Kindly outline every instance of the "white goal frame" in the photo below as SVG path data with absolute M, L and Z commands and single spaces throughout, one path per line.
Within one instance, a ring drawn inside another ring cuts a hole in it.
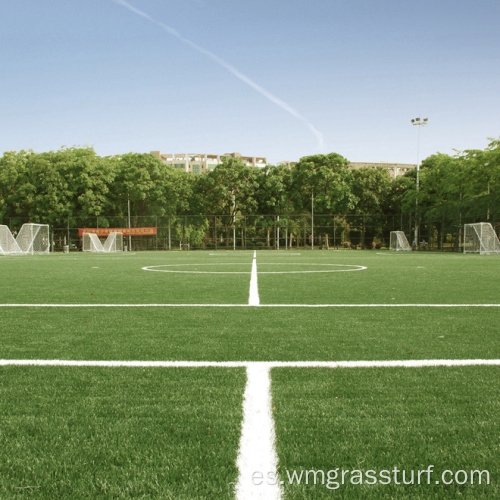
M 25 223 L 21 228 L 16 238 L 16 241 L 22 253 L 29 254 L 48 254 L 50 250 L 49 225 L 45 224 Z
M 487 254 L 500 254 L 500 241 L 493 227 L 490 223 L 480 222 L 482 223 L 464 224 L 464 230 L 463 253 L 479 253 L 480 255 Z
M 116 252 L 123 251 L 123 233 L 119 232 L 111 232 L 108 236 L 103 245 L 104 252 Z
M 107 253 L 123 251 L 123 233 L 119 232 L 111 232 L 107 237 L 103 244 L 97 235 L 98 234 L 92 233 L 84 232 L 82 236 L 82 250 L 85 252 L 92 252 Z
M 391 231 L 390 236 L 390 250 L 397 251 L 411 251 L 412 249 L 403 231 Z
M 12 234 L 8 226 L 4 225 L 0 225 L 0 255 L 18 255 L 23 253 L 16 240 Z

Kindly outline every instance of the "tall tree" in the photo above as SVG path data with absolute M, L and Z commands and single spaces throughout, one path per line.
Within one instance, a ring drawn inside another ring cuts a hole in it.
M 314 205 L 314 211 L 320 213 L 344 213 L 353 209 L 357 200 L 352 191 L 352 173 L 347 169 L 348 160 L 336 153 L 331 153 L 326 155 L 318 155 L 303 157 L 295 166 L 293 170 L 292 198 L 297 209 L 305 212 L 310 211 L 312 202 Z
M 211 171 L 201 176 L 199 186 L 204 202 L 205 213 L 219 215 L 229 215 L 231 218 L 239 212 L 244 213 L 253 213 L 257 207 L 256 193 L 258 186 L 258 168 L 246 166 L 240 158 L 234 158 L 224 157 L 221 164 Z
M 114 175 L 111 163 L 98 157 L 92 148 L 85 147 L 81 148 L 73 147 L 37 154 L 32 151 L 10 152 L 4 154 L 0 161 L 0 190 L 4 200 L 3 209 L 4 215 L 20 217 L 31 222 L 43 222 L 54 224 L 69 216 L 99 215 L 107 206 L 109 198 L 109 186 L 113 183 Z
M 123 214 L 127 212 L 127 204 L 130 200 L 132 214 L 139 216 L 159 216 L 164 215 L 174 208 L 170 205 L 171 199 L 166 196 L 168 190 L 172 191 L 171 182 L 175 176 L 173 167 L 166 165 L 150 154 L 129 153 L 116 158 L 118 165 L 118 172 L 113 194 L 114 198 L 115 210 Z
M 357 200 L 352 191 L 352 174 L 348 169 L 348 160 L 336 153 L 331 153 L 326 155 L 318 155 L 303 157 L 295 166 L 293 170 L 291 198 L 297 212 L 310 213 L 315 220 L 311 220 L 311 233 L 308 240 L 313 245 L 315 237 L 322 235 L 313 234 L 313 227 L 318 225 L 322 227 L 321 231 L 325 246 L 329 248 L 329 239 L 333 231 L 331 227 L 333 222 L 332 214 L 344 214 L 353 209 Z M 323 217 L 316 215 L 312 214 L 323 214 Z
M 360 168 L 352 171 L 352 193 L 358 199 L 353 213 L 362 214 L 377 214 L 382 213 L 384 205 L 391 188 L 391 179 L 389 173 L 386 169 L 380 168 L 375 169 L 369 168 Z

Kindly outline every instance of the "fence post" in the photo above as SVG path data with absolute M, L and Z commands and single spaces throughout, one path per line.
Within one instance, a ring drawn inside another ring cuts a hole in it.
M 433 209 L 429 210 L 428 225 L 428 244 L 429 250 L 432 250 L 432 210 Z
M 187 220 L 187 216 L 184 217 L 183 233 L 183 237 L 182 244 L 185 249 L 186 246 L 186 232 Z
M 496 225 L 496 193 L 493 193 L 492 195 L 493 211 L 492 220 L 492 224 L 495 229 Z
M 304 215 L 303 217 L 303 244 L 305 249 L 306 247 L 307 240 L 306 229 L 306 220 Z
M 274 234 L 275 244 L 274 246 L 276 250 L 279 250 L 279 228 L 277 225 L 277 219 L 279 222 L 279 216 L 274 215 Z
M 365 243 L 366 235 L 366 217 L 364 213 L 363 212 L 362 219 L 362 235 L 361 248 L 364 249 L 366 248 L 366 241 Z
M 215 250 L 217 250 L 217 216 L 214 216 L 214 234 Z
M 244 215 L 242 233 L 242 250 L 246 250 L 247 245 L 246 242 L 247 235 L 246 226 L 246 215 Z
M 444 234 L 445 216 L 445 209 L 444 204 L 442 208 L 441 227 L 441 241 L 440 243 L 441 247 L 441 251 L 444 251 Z
M 172 217 L 168 216 L 168 249 L 171 250 L 171 218 Z

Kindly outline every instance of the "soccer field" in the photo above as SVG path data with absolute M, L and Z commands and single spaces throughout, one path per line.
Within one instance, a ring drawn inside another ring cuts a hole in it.
M 500 259 L 496 256 L 403 252 L 347 251 L 218 252 L 156 252 L 108 254 L 61 254 L 1 257 L 0 341 L 0 498 L 110 498 L 121 497 L 191 499 L 246 498 L 441 498 L 445 497 L 492 498 L 500 496 L 499 438 L 500 390 Z

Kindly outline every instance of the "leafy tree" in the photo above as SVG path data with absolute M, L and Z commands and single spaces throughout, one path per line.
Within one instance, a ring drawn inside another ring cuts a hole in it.
M 325 155 L 318 155 L 303 157 L 293 168 L 291 198 L 297 211 L 310 214 L 313 210 L 315 214 L 344 214 L 353 209 L 357 200 L 352 191 L 352 173 L 347 169 L 348 160 L 336 153 L 332 153 Z M 323 235 L 325 246 L 329 246 L 330 227 L 333 221 L 331 215 L 324 217 L 315 216 L 314 223 L 324 228 Z
M 129 153 L 116 158 L 118 171 L 113 194 L 115 210 L 124 215 L 127 211 L 127 203 L 130 201 L 132 211 L 135 216 L 160 216 L 177 211 L 177 191 L 181 191 L 181 182 L 177 187 L 175 181 L 182 177 L 175 172 L 173 167 L 165 164 L 150 154 Z
M 464 175 L 467 179 L 463 186 L 464 196 L 469 197 L 479 196 L 500 191 L 500 140 L 491 140 L 486 150 L 468 150 L 458 153 L 458 158 L 464 162 L 465 168 Z
M 348 160 L 336 153 L 331 153 L 326 155 L 318 155 L 303 157 L 295 166 L 293 170 L 292 197 L 297 209 L 306 212 L 310 211 L 312 201 L 314 204 L 314 211 L 320 213 L 344 213 L 353 209 L 357 200 L 352 191 L 352 173 L 347 169 Z
M 258 168 L 246 166 L 240 158 L 224 157 L 221 164 L 214 169 L 200 176 L 197 183 L 197 195 L 202 202 L 201 208 L 205 214 L 221 216 L 218 220 L 218 224 L 221 223 L 226 233 L 225 243 L 229 246 L 229 234 L 237 219 L 238 213 L 251 214 L 257 209 L 256 193 L 258 186 Z
M 31 155 L 35 153 L 31 151 L 10 151 L 4 153 L 0 160 L 0 216 L 4 219 L 17 216 L 24 217 L 29 215 L 34 196 L 35 188 L 31 183 L 28 177 L 28 171 L 27 164 Z
M 114 178 L 114 172 L 111 163 L 98 157 L 92 148 L 78 148 L 74 147 L 37 154 L 32 151 L 9 152 L 4 154 L 0 161 L 0 190 L 4 201 L 2 210 L 4 216 L 19 217 L 24 221 L 54 223 L 70 216 L 100 215 L 107 208 L 109 188 Z
M 383 215 L 384 206 L 391 188 L 391 179 L 388 170 L 381 168 L 374 169 L 368 168 L 360 168 L 352 171 L 352 191 L 357 200 L 353 213 L 362 216 L 360 220 L 361 226 L 361 241 L 362 245 L 371 248 L 375 238 L 382 238 L 384 230 L 386 229 L 386 219 Z
M 352 192 L 357 200 L 356 205 L 353 211 L 358 214 L 377 214 L 382 213 L 383 208 L 391 188 L 391 180 L 388 170 L 381 168 L 374 169 L 368 168 L 360 168 L 352 171 Z
M 221 164 L 214 169 L 200 176 L 199 189 L 203 197 L 204 203 L 205 213 L 220 215 L 228 215 L 232 218 L 237 212 L 253 213 L 257 207 L 256 192 L 258 185 L 257 176 L 259 170 L 255 167 L 247 167 L 240 158 L 234 158 L 224 157 Z
M 261 215 L 254 217 L 254 224 L 264 229 L 267 247 L 271 247 L 271 232 L 277 228 L 290 228 L 291 221 L 287 214 L 291 211 L 292 207 L 290 199 L 290 195 L 292 182 L 292 170 L 282 165 L 274 166 L 270 165 L 265 168 L 259 170 L 257 179 L 258 183 L 256 195 L 258 207 L 256 212 Z M 255 231 L 255 237 L 264 237 Z M 286 235 L 286 230 L 281 235 Z
M 256 195 L 258 207 L 257 209 L 258 213 L 276 215 L 288 213 L 292 209 L 290 197 L 290 193 L 292 186 L 292 170 L 282 165 L 274 166 L 270 165 L 260 170 L 257 178 L 258 186 Z

